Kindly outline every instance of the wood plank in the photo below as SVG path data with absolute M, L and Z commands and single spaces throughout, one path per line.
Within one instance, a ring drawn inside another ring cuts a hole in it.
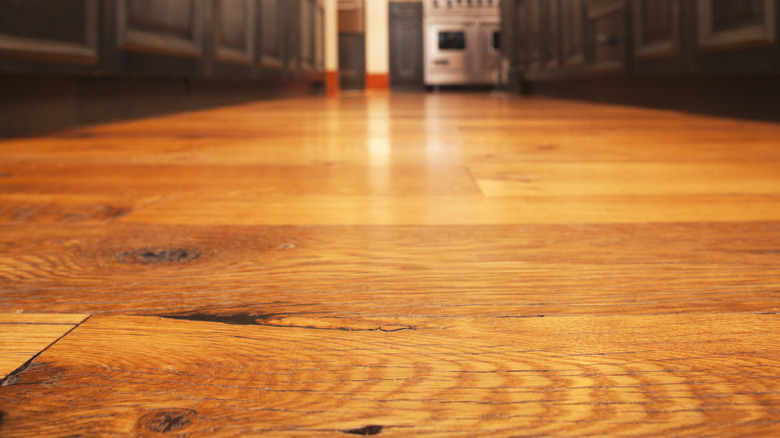
M 219 225 L 305 225 L 313 223 L 327 225 L 487 225 L 610 223 L 642 223 L 780 221 L 780 196 L 774 195 L 707 194 L 703 195 L 665 195 L 545 196 L 521 197 L 447 196 L 424 197 L 420 196 L 386 197 L 364 196 L 264 196 L 252 197 L 241 194 L 226 194 L 222 196 L 201 196 L 181 195 L 171 196 L 131 213 L 119 221 L 158 224 Z
M 21 366 L 87 318 L 89 315 L 59 314 L 16 314 L 0 313 L 0 380 L 4 379 L 12 372 Z
M 780 164 L 750 163 L 718 163 L 699 162 L 695 163 L 557 163 L 553 164 L 539 163 L 528 164 L 518 163 L 503 163 L 477 165 L 470 168 L 482 192 L 487 196 L 558 196 L 651 195 L 705 195 L 715 193 L 738 195 L 742 194 L 771 195 L 780 195 Z
M 327 163 L 304 165 L 221 165 L 192 163 L 184 165 L 98 163 L 94 164 L 72 163 L 44 163 L 35 162 L 0 165 L 0 172 L 7 176 L 0 179 L 0 198 L 4 193 L 59 194 L 86 194 L 100 196 L 119 194 L 128 197 L 151 197 L 179 194 L 202 196 L 222 196 L 229 194 L 251 197 L 266 195 L 305 195 L 376 196 L 479 195 L 480 193 L 469 172 L 461 166 L 448 166 L 392 165 L 374 166 Z M 221 184 L 213 184 L 218 179 Z
M 83 314 L 66 314 L 44 313 L 0 313 L 0 324 L 33 324 L 56 325 L 60 324 L 65 325 L 76 325 L 82 322 L 89 315 Z
M 704 434 L 773 435 L 780 421 L 776 407 L 780 401 L 780 337 L 780 322 L 776 315 L 712 314 L 640 317 L 585 317 L 472 320 L 466 318 L 442 321 L 441 326 L 389 332 L 325 330 L 302 327 L 263 327 L 140 317 L 94 317 L 37 358 L 32 366 L 18 374 L 19 381 L 0 392 L 3 436 L 61 436 L 64 431 L 87 431 L 102 435 L 136 435 L 157 432 L 241 436 L 269 433 L 279 436 L 345 436 L 343 432 L 372 426 L 384 436 L 472 436 L 475 432 L 497 436 L 536 435 Z
M 776 146 L 780 128 L 777 124 L 691 115 L 682 113 L 549 99 L 516 99 L 479 95 L 438 96 L 409 94 L 386 97 L 352 97 L 341 99 L 288 99 L 83 128 L 48 137 L 0 141 L 4 158 L 26 161 L 56 157 L 57 162 L 138 164 L 145 163 L 271 164 L 336 163 L 366 164 L 377 158 L 395 164 L 535 161 L 572 162 L 650 161 L 655 162 L 780 162 L 780 151 Z
M 43 223 L 82 224 L 93 226 L 97 224 L 108 224 L 129 213 L 134 209 L 155 201 L 155 197 L 132 197 L 112 195 L 70 194 L 63 196 L 57 194 L 43 193 L 23 193 L 15 188 L 10 188 L 9 193 L 0 193 L 0 224 Z
M 663 313 L 750 312 L 778 312 L 777 293 L 780 288 L 780 222 L 747 223 L 609 224 L 546 224 L 507 226 L 197 226 L 115 223 L 107 229 L 88 227 L 62 229 L 59 225 L 0 227 L 0 280 L 4 285 L 0 308 L 13 310 L 100 313 L 163 314 L 200 313 L 253 313 L 312 317 L 339 316 L 430 318 L 436 316 L 469 317 L 535 315 L 634 315 Z

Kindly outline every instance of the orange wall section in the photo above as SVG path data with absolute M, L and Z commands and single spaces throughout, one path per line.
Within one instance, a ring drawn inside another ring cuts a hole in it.
M 338 70 L 326 71 L 326 92 L 328 96 L 338 96 L 340 93 L 340 75 Z
M 385 73 L 366 73 L 365 88 L 368 89 L 389 89 L 389 74 Z

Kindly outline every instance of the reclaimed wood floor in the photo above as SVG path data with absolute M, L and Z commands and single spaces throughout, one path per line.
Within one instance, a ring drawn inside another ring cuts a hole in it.
M 48 136 L 0 141 L 0 437 L 122 436 L 511 436 L 780 436 L 780 125 L 580 102 L 483 94 L 412 94 L 279 100 L 79 129 Z

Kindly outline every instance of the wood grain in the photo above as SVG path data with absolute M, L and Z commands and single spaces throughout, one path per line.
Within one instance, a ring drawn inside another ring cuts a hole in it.
M 5 377 L 0 388 L 0 436 L 345 436 L 352 434 L 455 436 L 681 436 L 780 436 L 779 330 L 780 300 L 780 125 L 590 103 L 472 93 L 381 94 L 270 101 L 71 130 L 44 137 L 0 141 L 0 300 L 2 336 L 29 343 L 27 360 L 3 347 L 0 361 L 25 362 L 79 322 L 44 316 L 46 323 L 24 324 L 8 318 L 35 318 L 32 313 L 93 315 L 25 366 Z
M 155 197 L 134 197 L 110 195 L 72 194 L 65 196 L 48 193 L 21 193 L 15 191 L 11 193 L 0 193 L 0 224 L 41 223 L 81 224 L 93 226 L 100 224 L 107 224 L 113 222 L 137 208 L 155 201 Z
M 0 355 L 0 381 L 32 358 L 87 318 L 88 315 L 58 314 L 14 314 L 0 313 Z
M 25 226 L 0 228 L 0 278 L 6 290 L 0 297 L 0 307 L 15 311 L 154 314 L 207 313 L 250 313 L 318 316 L 414 316 L 482 316 L 693 313 L 708 312 L 780 312 L 776 294 L 780 287 L 780 222 L 750 223 L 610 224 L 562 224 L 503 226 L 196 226 L 114 223 L 107 230 L 91 227 L 64 229 L 60 225 L 36 226 L 33 233 L 25 233 Z M 153 254 L 187 252 L 166 262 Z
M 401 165 L 378 168 L 345 164 L 329 163 L 302 165 L 269 165 L 141 164 L 130 166 L 112 163 L 87 164 L 73 163 L 42 164 L 17 163 L 5 166 L 7 177 L 0 179 L 0 196 L 5 193 L 87 194 L 101 196 L 120 194 L 129 197 L 180 195 L 208 196 L 217 197 L 235 194 L 246 197 L 296 195 L 382 196 L 405 195 L 419 196 L 472 195 L 481 194 L 466 168 L 454 166 L 423 166 Z M 212 184 L 218 179 L 221 184 Z M 0 173 L 4 166 L 0 165 Z
M 583 196 L 616 195 L 705 195 L 714 193 L 735 194 L 780 195 L 780 164 L 752 163 L 718 163 L 698 162 L 694 163 L 545 163 L 524 164 L 506 163 L 470 167 L 482 192 L 487 196 Z
M 120 221 L 156 224 L 219 225 L 304 225 L 312 223 L 327 225 L 491 225 L 613 223 L 666 223 L 712 221 L 735 222 L 780 221 L 780 195 L 765 195 L 714 194 L 696 195 L 648 195 L 508 197 L 497 200 L 493 197 L 480 196 L 392 197 L 357 196 L 284 196 L 251 197 L 241 194 L 226 194 L 222 196 L 198 196 L 188 195 L 172 196 L 149 205 Z
M 703 435 L 722 428 L 735 435 L 771 435 L 778 425 L 780 355 L 779 344 L 780 322 L 776 315 L 729 314 L 637 317 L 559 317 L 475 320 L 464 318 L 441 320 L 440 326 L 388 332 L 330 330 L 302 327 L 258 327 L 140 317 L 94 317 L 36 359 L 34 365 L 18 375 L 20 382 L 0 391 L 4 436 L 53 436 L 65 431 L 87 430 L 103 436 L 150 435 L 166 427 L 171 434 L 241 436 L 265 433 L 283 436 L 345 436 L 343 431 L 381 425 L 381 436 L 493 436 L 589 434 Z

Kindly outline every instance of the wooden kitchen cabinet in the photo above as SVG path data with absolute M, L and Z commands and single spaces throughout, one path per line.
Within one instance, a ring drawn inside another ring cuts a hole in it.
M 320 72 L 324 69 L 323 12 L 320 0 L 27 0 L 0 2 L 0 73 L 74 73 L 94 76 L 151 75 L 157 77 L 225 77 L 249 79 L 266 77 L 295 76 Z
M 745 74 L 780 74 L 780 50 L 778 46 L 778 25 L 780 14 L 777 0 L 564 0 L 557 1 L 509 0 L 504 7 L 504 27 L 507 37 L 507 54 L 513 71 L 525 80 L 559 79 L 584 75 L 582 69 L 572 68 L 581 65 L 587 66 L 587 75 L 601 77 L 605 74 L 622 77 Z
M 696 53 L 695 60 L 697 70 L 707 74 L 728 74 L 733 75 L 744 74 L 771 73 L 780 71 L 780 48 L 778 44 L 778 24 L 780 17 L 777 0 L 743 0 L 737 1 L 715 0 L 698 0 L 695 12 L 699 29 L 695 37 Z
M 421 3 L 401 2 L 391 2 L 389 6 L 389 68 L 391 87 L 395 89 L 423 89 L 424 84 L 423 65 L 423 12 Z
M 584 0 L 560 0 L 560 6 L 562 27 L 561 28 L 562 58 L 564 66 L 571 67 L 579 66 L 585 64 L 585 9 Z
M 2 0 L 0 4 L 0 81 L 0 94 L 11 96 L 6 101 L 24 101 L 24 108 L 10 104 L 0 107 L 0 115 L 10 126 L 27 114 L 46 114 L 51 123 L 39 123 L 26 130 L 6 131 L 16 133 L 44 132 L 70 126 L 211 106 L 291 93 L 301 94 L 324 83 L 324 15 L 321 0 Z
M 590 4 L 588 18 L 590 30 L 587 41 L 592 55 L 591 70 L 595 72 L 627 72 L 629 68 L 629 51 L 626 9 L 626 2 L 621 0 L 590 0 Z
M 90 72 L 98 70 L 101 66 L 101 41 L 103 4 L 97 0 L 70 0 L 62 1 L 42 0 L 4 1 L 0 10 L 0 71 L 17 71 L 46 72 L 55 68 L 67 72 Z
M 687 31 L 689 36 L 694 31 L 693 26 L 684 22 L 684 12 L 685 3 L 692 7 L 692 3 L 679 0 L 633 0 L 632 6 L 633 68 L 635 73 L 641 75 L 655 75 L 684 74 L 690 71 L 690 66 L 687 61 L 691 56 L 691 47 L 690 40 L 682 31 Z
M 552 1 L 541 1 L 539 4 L 540 30 L 540 51 L 541 65 L 543 69 L 558 69 L 561 65 L 560 42 L 562 28 L 560 24 L 559 2 L 554 0 Z

